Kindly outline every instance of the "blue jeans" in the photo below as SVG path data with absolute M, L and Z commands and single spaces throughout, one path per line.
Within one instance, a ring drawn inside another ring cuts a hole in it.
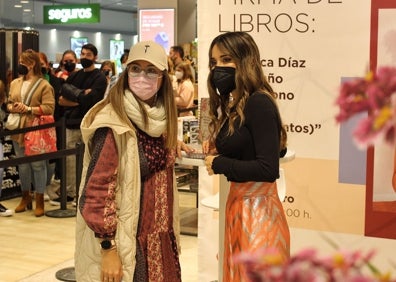
M 43 161 L 39 161 L 28 163 L 21 164 L 18 166 L 19 174 L 21 185 L 21 191 L 30 191 L 31 185 L 33 182 L 36 192 L 41 194 L 45 191 L 47 179 L 47 171 L 46 162 L 44 159 Z M 24 147 L 20 147 L 20 146 L 17 142 L 13 141 L 14 148 L 16 157 L 25 157 L 24 151 Z

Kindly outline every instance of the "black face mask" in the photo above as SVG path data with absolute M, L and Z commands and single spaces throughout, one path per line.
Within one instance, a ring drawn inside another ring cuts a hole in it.
M 18 73 L 21 75 L 26 75 L 29 71 L 27 67 L 25 65 L 19 64 L 18 67 Z
M 48 73 L 48 71 L 46 67 L 41 67 L 41 73 L 44 75 Z
M 213 72 L 212 76 L 211 81 L 222 97 L 223 96 L 228 95 L 236 88 L 235 79 L 235 68 L 231 67 L 216 67 L 211 71 Z
M 72 62 L 68 62 L 68 61 L 64 63 L 64 67 L 66 71 L 71 72 L 75 70 L 76 64 Z
M 93 62 L 94 61 L 89 59 L 83 58 L 80 60 L 80 62 L 84 69 L 85 68 L 90 68 L 88 67 L 92 66 Z

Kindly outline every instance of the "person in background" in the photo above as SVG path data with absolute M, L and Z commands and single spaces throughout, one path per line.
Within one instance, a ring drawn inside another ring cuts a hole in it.
M 63 116 L 63 109 L 57 102 L 59 98 L 60 94 L 61 83 L 61 79 L 52 74 L 48 59 L 45 53 L 39 52 L 38 54 L 40 59 L 41 69 L 44 79 L 46 79 L 54 89 L 55 107 L 53 116 L 55 121 L 59 121 Z M 52 200 L 58 198 L 57 190 L 57 185 L 53 186 L 50 186 L 53 176 L 55 180 L 56 179 L 60 179 L 61 165 L 61 159 L 56 159 L 52 160 L 46 160 L 47 168 L 47 186 L 45 194 L 44 193 L 45 200 Z M 57 143 L 57 149 L 60 150 L 61 148 L 61 127 L 56 127 Z M 52 189 L 56 187 L 56 190 Z
M 286 132 L 283 127 L 274 92 L 265 77 L 260 60 L 259 50 L 254 40 L 247 32 L 228 32 L 219 35 L 212 41 L 209 51 L 209 66 L 210 72 L 207 79 L 211 120 L 209 126 L 211 135 L 209 140 L 203 143 L 203 153 L 210 153 L 205 159 L 205 164 L 209 175 L 222 174 L 231 182 L 225 210 L 225 223 L 223 273 L 223 281 L 244 281 L 248 280 L 240 264 L 234 262 L 233 258 L 241 252 L 253 252 L 260 248 L 273 248 L 278 251 L 283 260 L 289 259 L 290 251 L 290 237 L 288 225 L 282 205 L 277 192 L 276 180 L 279 176 L 279 158 L 286 153 Z
M 123 56 L 122 54 L 120 58 L 121 66 L 121 70 L 122 70 L 121 72 L 125 70 L 126 68 L 126 62 L 128 58 L 129 53 L 129 49 L 124 49 L 124 51 Z
M 13 80 L 10 85 L 9 98 L 7 102 L 7 111 L 11 113 L 20 113 L 21 117 L 20 124 L 20 128 L 29 127 L 33 120 L 35 115 L 52 115 L 54 111 L 55 105 L 54 90 L 47 80 L 43 79 L 40 60 L 38 53 L 32 50 L 27 50 L 22 52 L 19 58 L 18 72 L 21 76 Z M 32 162 L 18 165 L 22 194 L 22 198 L 20 203 L 15 209 L 16 214 L 32 208 L 32 201 L 30 189 L 32 182 L 35 189 L 35 195 L 36 207 L 34 211 L 34 216 L 39 217 L 44 215 L 44 193 L 47 181 L 47 173 L 46 160 Z M 17 134 L 11 136 L 16 157 L 24 157 L 24 134 Z M 32 92 L 30 103 L 26 104 L 27 96 L 38 80 L 37 88 Z
M 82 143 L 80 125 L 82 119 L 87 112 L 98 102 L 103 99 L 107 85 L 107 81 L 105 75 L 100 70 L 96 68 L 94 63 L 97 59 L 98 53 L 97 49 L 92 43 L 88 43 L 82 46 L 80 57 L 80 61 L 83 69 L 72 73 L 61 87 L 61 95 L 59 98 L 59 104 L 65 107 L 66 129 L 66 149 L 75 148 L 77 143 Z M 66 167 L 67 175 L 66 179 L 67 197 L 67 202 L 71 202 L 75 199 L 76 193 L 76 163 L 74 154 L 66 157 Z M 53 205 L 60 205 L 60 197 L 49 202 Z M 73 202 L 73 205 L 77 204 Z
M 110 61 L 111 60 L 107 60 L 102 62 L 100 69 L 106 77 L 107 82 L 107 86 L 104 97 L 106 97 L 109 91 L 109 90 L 114 84 L 117 78 L 118 78 L 116 74 L 114 62 Z
M 65 50 L 63 54 L 60 62 L 58 67 L 55 71 L 55 76 L 63 80 L 62 81 L 62 82 L 66 81 L 70 74 L 77 70 L 76 67 L 78 60 L 76 54 L 73 50 Z
M 167 56 L 162 46 L 152 41 L 144 41 L 134 45 L 130 51 L 126 69 L 109 92 L 109 95 L 86 114 L 81 125 L 85 147 L 84 165 L 77 212 L 75 256 L 75 272 L 77 281 L 137 281 L 176 282 L 181 281 L 181 272 L 179 260 L 179 232 L 177 188 L 174 181 L 175 148 L 179 150 L 182 143 L 177 141 L 177 113 L 168 72 Z
M 177 106 L 179 112 L 179 116 L 191 116 L 195 114 L 190 110 L 185 110 L 194 107 L 194 78 L 191 72 L 190 64 L 183 62 L 177 65 L 175 69 L 175 76 L 177 80 L 177 89 L 175 93 L 175 102 Z
M 182 62 L 183 62 L 184 55 L 184 51 L 183 47 L 182 47 L 178 45 L 174 45 L 176 46 L 172 46 L 169 50 L 169 57 L 172 61 L 173 65 L 173 67 L 175 67 Z M 173 70 L 170 72 L 174 72 L 174 68 Z
M 3 125 L 5 118 L 6 114 L 2 107 L 3 105 L 6 101 L 6 90 L 5 85 L 1 79 L 0 82 L 0 131 L 4 130 L 4 125 Z M 0 216 L 5 217 L 11 216 L 13 215 L 13 211 L 7 208 L 3 205 L 0 202 Z M 0 168 L 0 198 L 1 196 L 2 188 L 2 184 L 4 168 Z M 0 160 L 3 160 L 4 155 L 3 152 L 3 140 L 1 140 L 0 147 Z

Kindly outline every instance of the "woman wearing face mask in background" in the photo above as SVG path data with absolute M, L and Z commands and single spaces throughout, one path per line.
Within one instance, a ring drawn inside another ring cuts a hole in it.
M 115 70 L 115 66 L 114 62 L 107 60 L 105 61 L 103 61 L 100 68 L 100 71 L 103 72 L 106 77 L 107 83 L 107 87 L 104 96 L 105 97 L 107 96 L 110 88 L 114 85 L 116 80 L 117 80 L 118 76 L 116 76 Z
M 179 112 L 179 116 L 192 116 L 194 112 L 190 111 L 182 111 L 188 109 L 194 106 L 194 78 L 191 72 L 191 68 L 189 64 L 184 62 L 178 64 L 175 68 L 175 76 L 177 80 L 177 89 L 175 93 L 175 102 L 177 106 Z
M 203 145 L 203 153 L 212 153 L 204 160 L 209 175 L 224 174 L 231 183 L 225 211 L 224 253 L 223 268 L 223 281 L 228 282 L 248 281 L 246 275 L 240 264 L 234 262 L 234 256 L 241 252 L 253 252 L 260 248 L 273 248 L 278 251 L 282 259 L 286 260 L 289 256 L 290 246 L 290 237 L 288 225 L 277 191 L 276 180 L 279 176 L 279 160 L 286 152 L 286 131 L 284 130 L 275 98 L 275 94 L 264 75 L 260 59 L 259 49 L 253 39 L 248 33 L 240 32 L 228 32 L 218 36 L 212 41 L 209 51 L 209 65 L 210 71 L 207 82 L 210 99 L 209 103 L 211 120 L 209 127 L 211 139 Z
M 65 50 L 63 54 L 59 66 L 55 71 L 55 76 L 61 79 L 63 83 L 65 80 L 66 82 L 66 80 L 72 72 L 77 71 L 76 66 L 78 60 L 77 59 L 76 53 L 72 50 Z
M 19 58 L 18 72 L 21 76 L 13 80 L 10 86 L 9 97 L 7 104 L 7 110 L 11 113 L 20 113 L 21 117 L 19 128 L 29 127 L 32 122 L 35 115 L 53 115 L 55 104 L 54 91 L 52 86 L 43 78 L 39 55 L 34 50 L 27 50 L 22 52 Z M 35 190 L 36 207 L 34 213 L 36 217 L 44 216 L 44 193 L 47 181 L 47 172 L 46 161 L 42 160 L 18 165 L 21 184 L 22 196 L 21 202 L 15 209 L 15 213 L 23 212 L 32 208 L 32 200 L 30 192 L 31 183 L 33 183 Z M 24 134 L 11 135 L 16 157 L 21 157 L 25 156 L 24 149 Z M 35 85 L 36 87 L 31 96 L 30 103 L 26 102 L 30 91 Z
M 177 144 L 177 112 L 172 91 L 172 86 L 168 73 L 167 56 L 162 46 L 152 41 L 146 41 L 135 44 L 130 51 L 126 70 L 122 73 L 114 86 L 110 89 L 107 97 L 93 107 L 85 116 L 81 124 L 81 130 L 85 147 L 84 164 L 77 212 L 75 258 L 76 280 L 80 282 L 91 281 L 138 281 L 177 282 L 182 280 L 179 259 L 179 231 L 177 187 L 174 180 L 175 151 Z

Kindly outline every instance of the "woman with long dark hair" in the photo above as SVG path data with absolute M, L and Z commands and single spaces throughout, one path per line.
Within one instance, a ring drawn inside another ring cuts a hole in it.
M 279 176 L 279 158 L 286 153 L 286 132 L 283 127 L 275 97 L 275 93 L 264 75 L 260 60 L 260 56 L 258 47 L 251 36 L 244 32 L 228 32 L 218 36 L 212 41 L 209 51 L 209 65 L 210 71 L 207 82 L 210 100 L 210 139 L 204 143 L 203 149 L 204 153 L 211 153 L 206 157 L 205 162 L 209 175 L 218 174 L 224 174 L 231 183 L 225 211 L 225 226 L 223 276 L 223 281 L 230 282 L 248 281 L 244 272 L 239 264 L 234 263 L 234 256 L 241 252 L 250 252 L 262 248 L 275 248 L 280 254 L 283 259 L 287 259 L 289 255 L 290 236 L 287 221 L 277 191 L 276 180 Z

